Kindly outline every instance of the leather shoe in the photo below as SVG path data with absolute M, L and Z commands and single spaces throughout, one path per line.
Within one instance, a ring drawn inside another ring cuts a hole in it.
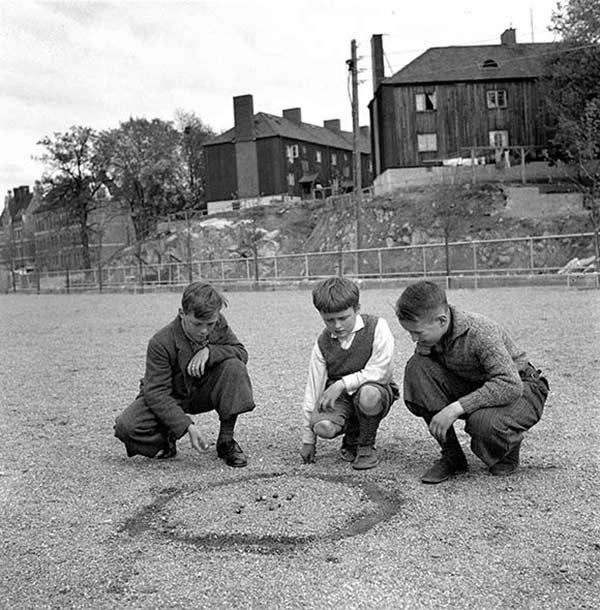
M 170 459 L 174 458 L 177 454 L 176 439 L 175 435 L 169 432 L 166 437 L 164 447 L 154 456 L 158 459 Z
M 435 484 L 443 482 L 455 474 L 464 472 L 468 469 L 466 461 L 452 461 L 445 457 L 442 457 L 434 462 L 434 464 L 422 475 L 421 480 L 423 483 L 430 484 Z
M 358 446 L 356 453 L 356 457 L 352 464 L 352 468 L 358 470 L 369 469 L 375 467 L 379 462 L 376 449 L 371 446 Z
M 245 467 L 247 464 L 247 458 L 240 446 L 235 440 L 224 443 L 217 444 L 217 453 L 220 458 L 224 460 L 227 465 L 233 467 Z
M 345 461 L 349 462 L 353 462 L 355 460 L 357 453 L 357 445 L 350 445 L 342 444 L 340 451 L 341 458 Z
M 520 456 L 520 445 L 518 445 L 499 462 L 489 468 L 491 474 L 495 476 L 508 476 L 514 473 L 518 469 Z

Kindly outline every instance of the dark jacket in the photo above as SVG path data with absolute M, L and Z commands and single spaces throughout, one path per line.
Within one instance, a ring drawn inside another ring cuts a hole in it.
M 187 373 L 187 367 L 193 355 L 191 343 L 182 329 L 180 318 L 178 317 L 158 332 L 150 339 L 147 350 L 145 375 L 141 385 L 140 396 L 144 397 L 148 407 L 162 423 L 180 437 L 193 421 L 184 411 L 182 403 L 191 397 L 193 390 L 193 379 Z M 207 372 L 225 359 L 235 358 L 247 364 L 248 356 L 246 349 L 230 328 L 224 316 L 220 314 L 217 323 L 209 335 L 209 358 L 206 365 Z

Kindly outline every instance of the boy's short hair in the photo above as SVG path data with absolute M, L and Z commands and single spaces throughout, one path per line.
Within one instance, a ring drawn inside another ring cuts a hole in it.
M 222 308 L 227 306 L 227 301 L 220 292 L 215 289 L 210 283 L 197 281 L 188 285 L 183 292 L 181 304 L 182 309 L 185 314 L 192 314 L 199 319 L 209 318 L 220 311 Z
M 358 287 L 352 280 L 336 276 L 320 281 L 314 288 L 312 292 L 313 304 L 318 311 L 324 313 L 334 313 L 342 311 L 351 307 L 356 311 L 359 307 L 360 292 Z
M 441 287 L 434 283 L 429 281 L 420 281 L 410 285 L 405 289 L 396 302 L 395 311 L 397 317 L 400 321 L 404 320 L 417 321 L 415 320 L 429 317 L 441 308 L 447 309 L 448 304 L 445 292 Z

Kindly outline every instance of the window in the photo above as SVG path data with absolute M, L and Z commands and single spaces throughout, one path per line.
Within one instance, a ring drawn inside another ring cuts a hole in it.
M 491 59 L 487 59 L 483 62 L 482 67 L 484 69 L 490 69 L 499 68 L 498 64 L 495 60 Z
M 507 99 L 506 90 L 489 90 L 486 92 L 487 104 L 487 109 L 502 108 L 507 108 Z
M 436 101 L 436 96 L 435 91 L 431 93 L 420 93 L 416 94 L 415 98 L 416 104 L 416 108 L 417 112 L 423 112 L 436 110 L 437 106 Z
M 289 172 L 287 176 L 287 180 L 288 186 L 292 187 L 295 186 L 295 178 L 294 173 Z
M 286 148 L 286 156 L 291 163 L 294 159 L 299 157 L 299 148 L 297 144 L 293 144 L 295 145 L 287 145 Z
M 316 150 L 315 153 L 315 158 L 317 163 L 321 163 L 322 161 L 322 154 L 320 150 Z
M 301 166 L 303 173 L 307 173 L 309 169 L 309 164 L 307 160 L 302 160 L 301 162 Z
M 491 147 L 498 148 L 504 148 L 509 145 L 508 132 L 507 130 L 500 130 L 496 131 L 489 131 L 489 142 Z
M 332 166 L 336 166 L 337 164 L 337 155 L 336 153 L 332 153 L 331 156 L 331 164 Z
M 417 143 L 419 152 L 432 152 L 437 151 L 437 134 L 433 133 L 426 134 L 417 134 Z

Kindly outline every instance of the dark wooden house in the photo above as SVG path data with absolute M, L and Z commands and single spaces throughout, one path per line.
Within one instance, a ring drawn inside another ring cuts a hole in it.
M 353 187 L 353 133 L 341 130 L 339 119 L 325 121 L 323 127 L 302 122 L 300 108 L 284 109 L 282 117 L 261 112 L 254 114 L 252 95 L 234 97 L 234 127 L 208 142 L 204 146 L 206 173 L 206 197 L 208 202 L 225 201 L 283 195 L 294 197 L 311 197 L 315 191 L 331 194 L 346 192 Z M 361 128 L 360 145 L 362 174 L 361 179 L 362 186 L 368 186 L 372 181 L 369 128 Z
M 440 163 L 444 160 L 470 156 L 476 148 L 478 155 L 520 146 L 539 153 L 548 142 L 547 119 L 539 80 L 543 73 L 544 59 L 557 47 L 552 43 L 517 43 L 515 29 L 504 30 L 498 45 L 459 46 L 430 48 L 391 77 L 384 78 L 382 35 L 372 36 L 372 50 L 374 95 L 369 105 L 371 125 L 374 175 L 378 176 L 391 168 L 415 167 Z

